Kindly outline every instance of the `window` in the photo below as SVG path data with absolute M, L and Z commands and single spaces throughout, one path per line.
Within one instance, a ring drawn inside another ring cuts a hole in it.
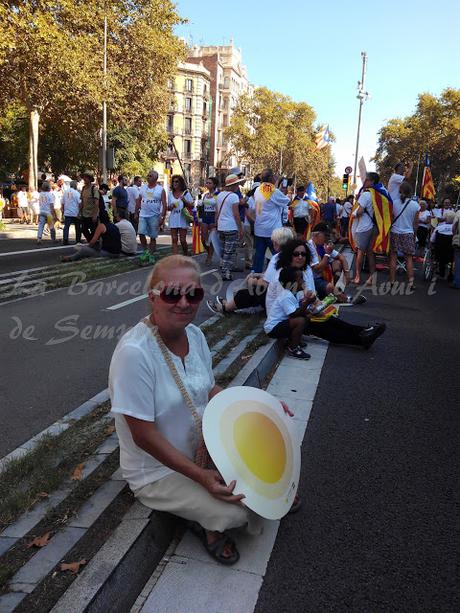
M 186 79 L 185 82 L 185 90 L 189 92 L 192 92 L 193 90 L 193 80 L 191 79 Z
M 188 97 L 186 97 L 185 100 L 185 111 L 187 112 L 191 112 L 192 110 L 192 98 Z
M 224 80 L 224 88 L 227 89 L 228 89 L 230 84 L 230 80 L 229 77 L 225 77 Z
M 227 97 L 224 99 L 223 108 L 228 111 L 229 105 L 229 99 Z
M 203 102 L 203 115 L 207 115 L 207 103 L 205 102 Z
M 207 94 L 207 86 L 205 83 L 203 86 L 203 95 L 206 96 Z
M 191 134 L 192 132 L 192 118 L 190 117 L 186 117 L 185 119 L 184 126 L 186 135 L 187 134 Z
M 175 80 L 171 78 L 169 78 L 167 83 L 168 89 L 174 89 L 175 85 Z
M 169 132 L 173 132 L 174 128 L 174 115 L 171 114 L 167 116 L 167 131 Z
M 228 115 L 223 115 L 223 127 L 228 127 Z
M 187 139 L 185 140 L 184 141 L 184 153 L 190 155 L 192 150 L 192 141 L 188 139 Z

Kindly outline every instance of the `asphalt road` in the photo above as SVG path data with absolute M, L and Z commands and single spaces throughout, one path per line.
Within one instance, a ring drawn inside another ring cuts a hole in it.
M 384 613 L 451 613 L 460 611 L 458 572 L 459 553 L 459 425 L 460 387 L 458 343 L 460 336 L 460 294 L 439 283 L 435 295 L 427 295 L 427 286 L 420 280 L 414 296 L 375 296 L 358 311 L 347 310 L 345 317 L 354 322 L 381 320 L 387 323 L 387 332 L 369 352 L 342 347 L 329 347 L 305 437 L 302 454 L 302 475 L 300 491 L 304 504 L 300 511 L 282 521 L 255 613 Z
M 146 294 L 145 284 L 151 269 L 147 268 L 60 289 L 0 306 L 0 338 L 2 350 L 0 354 L 0 419 L 3 434 L 0 438 L 0 458 L 28 439 L 102 390 L 107 387 L 108 368 L 113 351 L 118 339 L 126 329 L 136 323 L 149 312 L 147 297 L 113 310 L 108 308 Z M 218 277 L 212 272 L 203 276 L 202 281 L 207 293 L 215 294 Z M 195 323 L 201 323 L 212 315 L 203 300 Z M 203 272 L 215 270 L 217 266 L 207 267 L 202 265 Z

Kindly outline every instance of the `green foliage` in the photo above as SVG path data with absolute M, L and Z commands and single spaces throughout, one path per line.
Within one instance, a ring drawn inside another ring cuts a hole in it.
M 0 0 L 0 122 L 18 105 L 29 112 L 37 108 L 41 121 L 39 155 L 40 164 L 50 166 L 54 171 L 75 170 L 85 166 L 96 167 L 98 163 L 99 134 L 102 118 L 101 107 L 104 97 L 108 103 L 110 131 L 124 133 L 126 137 L 116 140 L 120 147 L 127 142 L 127 150 L 119 149 L 118 159 L 132 165 L 137 162 L 132 156 L 140 155 L 140 168 L 152 164 L 162 143 L 158 127 L 162 122 L 167 109 L 166 82 L 175 72 L 177 63 L 185 57 L 185 45 L 173 34 L 173 27 L 182 22 L 171 0 L 61 0 L 57 3 L 53 0 Z M 103 73 L 103 44 L 104 16 L 108 22 L 108 72 L 105 79 Z M 8 159 L 8 167 L 17 166 L 17 161 Z M 23 158 L 20 164 L 23 168 L 27 159 Z
M 295 175 L 297 182 L 306 183 L 311 180 L 315 185 L 320 198 L 326 198 L 328 179 L 332 186 L 334 164 L 332 158 L 328 159 L 328 147 L 317 151 L 314 139 L 318 129 L 314 124 L 316 117 L 313 107 L 303 102 L 295 102 L 289 97 L 262 87 L 256 88 L 252 97 L 245 95 L 240 98 L 230 125 L 225 134 L 232 147 L 232 152 L 240 159 L 246 159 L 251 163 L 253 174 L 268 166 L 276 170 L 282 169 L 283 174 L 291 177 Z
M 28 114 L 25 108 L 15 103 L 10 105 L 7 111 L 0 115 L 0 179 L 5 179 L 10 174 L 19 175 L 25 170 L 27 157 L 28 143 Z
M 375 158 L 377 168 L 384 180 L 388 179 L 395 164 L 402 160 L 411 160 L 416 164 L 420 158 L 422 169 L 425 152 L 429 152 L 433 177 L 438 194 L 446 193 L 450 195 L 459 189 L 454 179 L 460 175 L 460 89 L 447 88 L 438 97 L 425 93 L 419 95 L 417 105 L 414 113 L 408 117 L 391 119 L 380 131 L 378 146 Z

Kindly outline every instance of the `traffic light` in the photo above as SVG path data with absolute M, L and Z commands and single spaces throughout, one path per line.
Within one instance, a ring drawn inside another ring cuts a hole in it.
M 349 176 L 348 172 L 343 174 L 342 187 L 345 191 L 346 190 L 348 189 L 349 181 Z

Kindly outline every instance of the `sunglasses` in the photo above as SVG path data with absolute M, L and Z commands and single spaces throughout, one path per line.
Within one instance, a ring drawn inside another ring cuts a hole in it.
M 203 300 L 204 296 L 204 289 L 199 287 L 188 290 L 183 292 L 180 288 L 168 287 L 161 290 L 155 289 L 151 290 L 152 294 L 159 296 L 163 301 L 169 304 L 176 304 L 180 301 L 182 297 L 185 297 L 189 304 L 197 304 Z
M 294 251 L 292 255 L 294 257 L 306 257 L 307 253 L 303 251 L 303 252 Z

